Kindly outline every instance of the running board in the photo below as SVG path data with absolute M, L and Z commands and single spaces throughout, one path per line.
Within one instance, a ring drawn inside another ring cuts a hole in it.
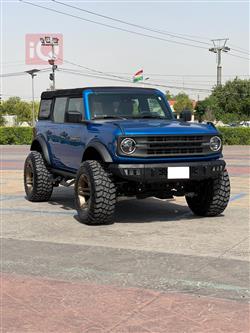
M 50 169 L 51 172 L 57 175 L 60 175 L 64 177 L 71 178 L 75 179 L 76 178 L 76 174 L 74 173 L 73 173 L 66 171 L 55 169 Z

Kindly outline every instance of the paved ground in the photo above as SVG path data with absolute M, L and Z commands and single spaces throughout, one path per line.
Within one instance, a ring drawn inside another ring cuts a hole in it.
M 24 160 L 29 148 L 25 146 L 1 146 L 1 165 L 2 253 L 2 332 L 28 332 L 93 333 L 102 332 L 160 333 L 209 332 L 213 333 L 220 332 L 230 333 L 250 331 L 249 318 L 249 165 L 249 147 L 243 146 L 225 147 L 225 156 L 231 178 L 232 190 L 230 205 L 223 216 L 203 219 L 193 216 L 182 198 L 170 201 L 150 199 L 140 201 L 130 200 L 119 202 L 117 206 L 116 223 L 108 226 L 92 227 L 81 224 L 77 221 L 74 210 L 72 189 L 60 188 L 55 189 L 51 201 L 47 203 L 30 203 L 24 197 L 22 181 L 22 169 Z

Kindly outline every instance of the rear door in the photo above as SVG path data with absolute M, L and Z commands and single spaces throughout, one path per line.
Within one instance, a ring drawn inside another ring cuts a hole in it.
M 64 131 L 64 126 L 65 115 L 68 98 L 66 97 L 56 97 L 54 100 L 52 119 L 52 122 L 47 131 L 47 138 L 50 145 L 52 156 L 52 163 L 55 168 L 65 169 L 67 167 L 65 163 L 66 162 L 65 157 L 67 154 L 67 135 Z

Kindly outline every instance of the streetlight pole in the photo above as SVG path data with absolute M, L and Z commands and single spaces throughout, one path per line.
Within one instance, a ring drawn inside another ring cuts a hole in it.
M 228 40 L 228 38 L 224 38 L 226 39 L 216 39 L 212 40 L 214 47 L 209 49 L 210 52 L 216 53 L 217 57 L 217 86 L 220 86 L 222 83 L 222 70 L 221 59 L 221 55 L 222 51 L 225 52 L 231 51 L 230 50 L 230 48 L 226 46 L 226 44 Z
M 35 69 L 33 69 L 25 72 L 30 75 L 31 75 L 32 81 L 32 124 L 34 128 L 35 125 L 35 109 L 34 92 L 34 77 L 38 74 L 35 74 L 41 70 Z

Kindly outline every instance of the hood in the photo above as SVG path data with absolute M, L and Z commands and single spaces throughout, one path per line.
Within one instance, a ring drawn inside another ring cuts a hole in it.
M 131 120 L 117 120 L 112 122 L 118 126 L 119 126 L 124 135 L 159 135 L 188 135 L 192 134 L 196 135 L 201 134 L 206 135 L 204 134 L 213 135 L 218 134 L 217 129 L 211 124 L 202 124 L 186 122 L 176 121 L 171 121 L 159 119 L 135 119 Z

